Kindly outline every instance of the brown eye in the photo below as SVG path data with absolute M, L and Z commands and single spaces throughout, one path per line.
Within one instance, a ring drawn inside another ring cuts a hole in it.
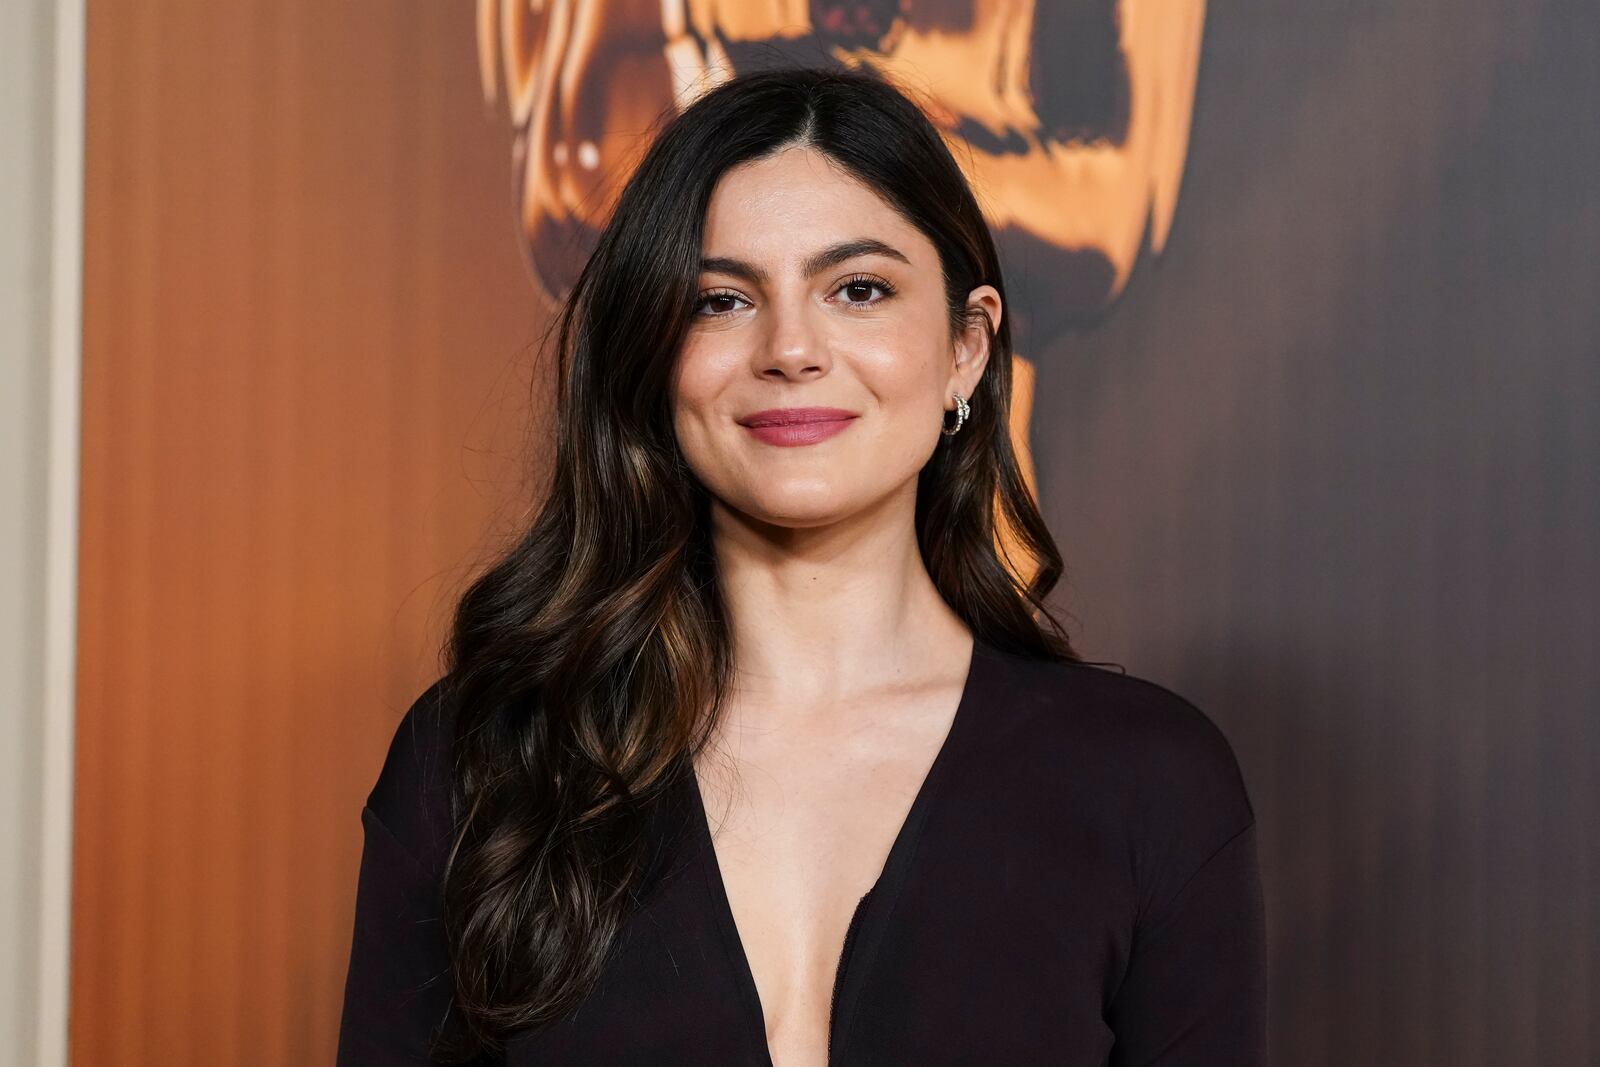
M 744 299 L 729 291 L 714 291 L 703 295 L 698 301 L 693 310 L 696 315 L 703 318 L 713 318 L 722 317 L 733 313 L 737 309 L 728 305 L 734 302 L 739 302 Z M 709 304 L 715 304 L 718 309 L 702 315 L 699 310 Z
M 846 303 L 853 307 L 869 308 L 893 296 L 896 291 L 886 280 L 864 276 L 849 279 L 842 283 L 836 292 L 844 292 L 846 296 Z M 871 299 L 871 290 L 877 290 L 883 293 L 882 298 L 875 300 Z

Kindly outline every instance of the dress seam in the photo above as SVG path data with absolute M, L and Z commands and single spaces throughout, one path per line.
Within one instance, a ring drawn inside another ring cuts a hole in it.
M 1231 835 L 1201 862 L 1163 906 L 1163 911 L 1168 912 L 1149 929 L 1142 928 L 1149 915 L 1148 911 L 1141 914 L 1138 920 L 1140 928 L 1137 932 L 1133 946 L 1134 950 L 1162 931 L 1171 920 L 1171 912 L 1178 906 L 1194 883 L 1220 855 L 1229 850 L 1237 841 L 1255 828 L 1257 821 L 1253 816 L 1246 825 Z

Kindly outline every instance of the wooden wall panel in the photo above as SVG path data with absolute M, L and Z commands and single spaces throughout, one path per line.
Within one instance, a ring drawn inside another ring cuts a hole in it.
M 481 103 L 470 10 L 448 5 L 282 3 L 169 3 L 89 5 L 81 586 L 71 1044 L 74 1064 L 302 1064 L 331 1061 L 350 933 L 362 804 L 403 707 L 431 677 L 449 597 L 478 556 L 483 526 L 523 489 L 520 431 L 534 340 L 546 317 L 521 262 L 510 205 L 507 131 Z

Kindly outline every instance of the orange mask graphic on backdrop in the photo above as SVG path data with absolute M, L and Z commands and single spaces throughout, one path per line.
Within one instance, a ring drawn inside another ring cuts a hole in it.
M 739 71 L 794 64 L 870 67 L 913 93 L 947 141 L 978 196 L 1003 257 L 1016 350 L 1012 429 L 1030 486 L 1034 476 L 1027 446 L 1035 374 L 1027 358 L 1069 324 L 1094 320 L 1121 294 L 1144 246 L 1159 254 L 1172 227 L 1187 148 L 1204 16 L 1204 0 L 967 0 L 859 0 L 855 2 L 719 0 L 480 0 L 478 10 L 480 70 L 485 98 L 496 101 L 502 84 L 515 131 L 513 162 L 529 268 L 548 298 L 559 301 L 579 272 L 623 182 L 645 150 L 653 123 Z

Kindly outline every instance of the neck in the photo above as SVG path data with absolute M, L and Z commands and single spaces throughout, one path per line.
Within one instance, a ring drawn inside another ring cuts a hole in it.
M 929 677 L 965 661 L 963 650 L 971 646 L 967 627 L 941 598 L 923 562 L 914 527 L 915 482 L 877 507 L 836 522 L 801 528 L 779 527 L 750 520 L 712 502 L 712 527 L 721 593 L 731 624 L 738 700 L 766 708 L 771 716 L 807 715 L 846 696 Z

